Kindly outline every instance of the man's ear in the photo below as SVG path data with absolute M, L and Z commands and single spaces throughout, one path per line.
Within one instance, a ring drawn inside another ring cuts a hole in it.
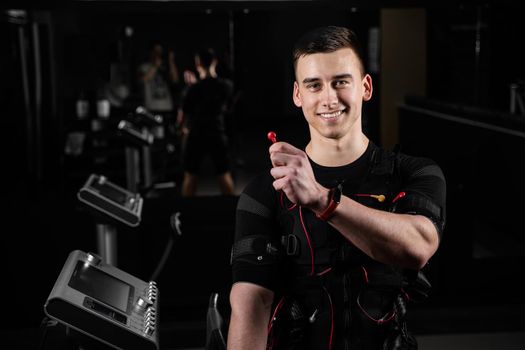
M 294 81 L 293 92 L 293 99 L 294 103 L 297 107 L 301 107 L 302 106 L 301 95 L 300 97 L 299 87 L 297 81 Z
M 373 92 L 373 88 L 372 77 L 368 74 L 366 74 L 363 79 L 362 81 L 364 89 L 363 98 L 364 101 L 369 101 L 372 97 Z

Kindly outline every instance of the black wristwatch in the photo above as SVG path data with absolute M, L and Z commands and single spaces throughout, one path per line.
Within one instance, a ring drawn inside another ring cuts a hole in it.
M 339 183 L 336 187 L 331 189 L 329 194 L 330 198 L 329 203 L 326 209 L 322 212 L 318 214 L 316 214 L 317 218 L 318 218 L 324 221 L 328 220 L 334 213 L 336 209 L 340 202 L 342 193 L 342 183 Z

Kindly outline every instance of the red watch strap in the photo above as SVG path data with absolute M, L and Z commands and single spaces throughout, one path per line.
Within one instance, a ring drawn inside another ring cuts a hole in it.
M 339 202 L 334 200 L 334 189 L 330 190 L 330 199 L 329 203 L 327 207 L 324 211 L 319 214 L 316 214 L 317 218 L 324 221 L 328 220 L 333 214 L 335 210 L 339 204 Z

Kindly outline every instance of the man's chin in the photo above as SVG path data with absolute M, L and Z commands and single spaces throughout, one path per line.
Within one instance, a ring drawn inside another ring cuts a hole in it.
M 324 138 L 329 139 L 336 140 L 340 139 L 343 135 L 341 131 L 342 130 L 320 130 L 318 134 Z

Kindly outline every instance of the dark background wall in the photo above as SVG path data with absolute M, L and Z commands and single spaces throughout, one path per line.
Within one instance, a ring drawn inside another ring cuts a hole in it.
M 74 193 L 90 173 L 103 167 L 85 159 L 75 160 L 63 155 L 66 133 L 83 126 L 76 120 L 74 103 L 83 91 L 94 104 L 99 88 L 109 81 L 111 63 L 121 60 L 129 67 L 132 90 L 136 94 L 134 74 L 151 39 L 158 39 L 174 50 L 179 70 L 192 69 L 192 54 L 198 48 L 211 45 L 217 49 L 227 74 L 232 77 L 241 95 L 236 122 L 240 133 L 247 132 L 259 124 L 290 122 L 290 130 L 304 130 L 304 124 L 293 124 L 302 118 L 291 102 L 293 74 L 290 61 L 290 48 L 295 39 L 308 28 L 328 24 L 352 26 L 360 36 L 368 63 L 370 28 L 381 28 L 380 13 L 388 5 L 381 2 L 305 1 L 293 2 L 113 2 L 93 1 L 43 5 L 21 4 L 17 6 L 27 12 L 21 19 L 3 12 L 0 24 L 0 109 L 2 180 L 2 246 L 4 253 L 4 277 L 7 284 L 16 286 L 16 294 L 4 286 L 1 294 L 11 318 L 3 318 L 0 328 L 35 328 L 43 316 L 42 307 L 69 252 L 74 249 L 96 250 L 93 218 L 80 207 Z M 490 200 L 483 196 L 476 197 L 477 203 L 485 202 L 493 225 L 508 221 L 506 215 L 520 216 L 521 201 L 512 202 L 512 211 L 503 211 L 497 206 L 514 187 L 522 188 L 520 176 L 502 177 L 501 172 L 512 172 L 525 146 L 525 138 L 480 132 L 477 127 L 463 128 L 453 124 L 428 124 L 423 114 L 404 115 L 410 123 L 401 124 L 399 140 L 411 152 L 439 159 L 445 168 L 450 190 L 449 219 L 451 223 L 444 246 L 431 270 L 436 282 L 436 305 L 467 302 L 472 295 L 477 303 L 520 302 L 512 273 L 518 270 L 504 267 L 522 265 L 525 254 L 522 238 L 514 241 L 511 255 L 503 244 L 489 259 L 478 259 L 473 252 L 473 237 L 482 233 L 487 246 L 500 241 L 498 231 L 478 230 L 483 221 L 463 221 L 465 207 L 471 204 L 463 189 L 478 171 L 488 175 L 475 178 L 477 188 L 490 194 Z M 456 114 L 468 108 L 477 109 L 468 116 L 518 131 L 524 127 L 517 116 L 509 126 L 509 84 L 524 79 L 525 56 L 520 46 L 525 27 L 521 17 L 524 6 L 513 2 L 397 2 L 388 6 L 402 8 L 425 8 L 427 16 L 427 95 L 422 107 L 434 110 L 428 100 L 439 104 L 441 112 Z M 186 232 L 190 235 L 181 242 L 161 281 L 173 299 L 169 307 L 181 308 L 184 298 L 199 305 L 211 290 L 225 290 L 229 287 L 228 250 L 233 230 L 235 198 L 204 198 L 187 201 L 168 196 L 148 201 L 140 229 L 119 228 L 122 269 L 147 280 L 170 234 L 169 215 L 178 209 L 187 212 Z M 40 28 L 43 85 L 41 108 L 35 98 L 35 72 L 31 64 L 28 73 L 31 102 L 25 106 L 19 33 L 24 29 L 29 62 L 33 57 L 32 25 Z M 379 144 L 379 106 L 377 97 L 365 109 L 365 131 Z M 122 158 L 107 162 L 118 180 L 122 178 Z M 376 97 L 381 94 L 380 69 L 373 73 Z M 469 145 L 477 151 L 460 153 L 464 158 L 446 157 Z M 266 159 L 251 159 L 254 172 L 266 165 Z M 133 35 L 125 36 L 125 27 L 133 28 Z M 514 233 L 516 220 L 512 220 L 509 231 Z M 493 166 L 485 168 L 485 155 Z M 489 270 L 491 278 L 483 276 Z

